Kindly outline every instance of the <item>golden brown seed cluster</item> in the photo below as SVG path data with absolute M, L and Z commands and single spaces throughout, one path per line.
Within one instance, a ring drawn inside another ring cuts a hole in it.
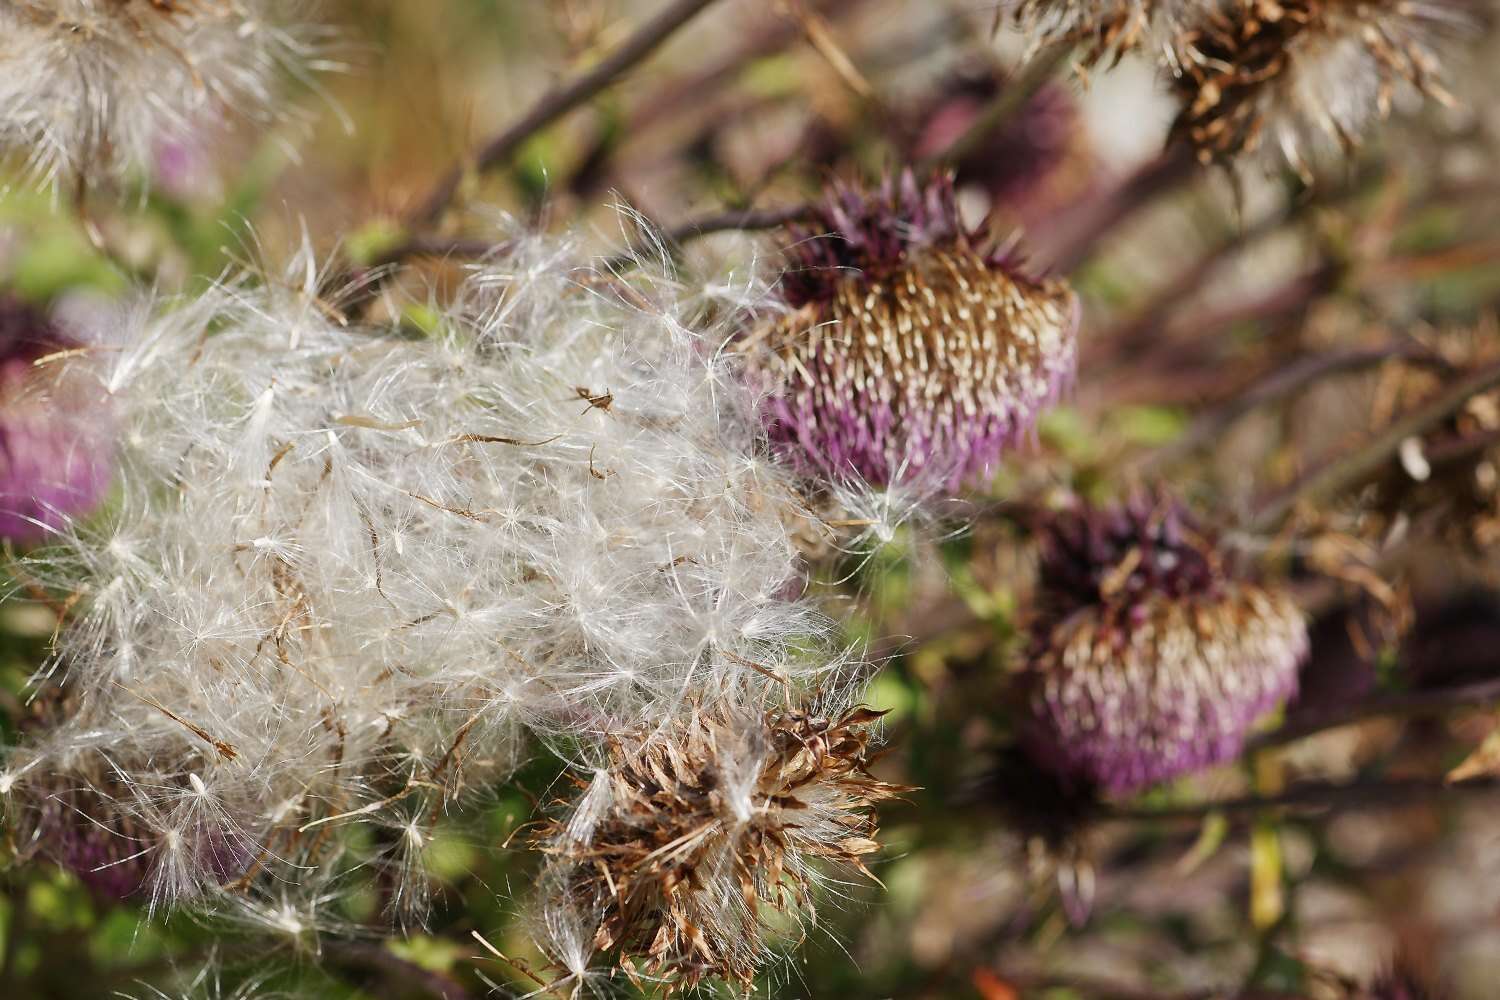
M 767 957 L 777 915 L 810 916 L 818 865 L 834 865 L 868 874 L 863 860 L 878 850 L 873 805 L 905 790 L 870 776 L 870 725 L 883 714 L 858 707 L 832 719 L 795 711 L 750 718 L 722 709 L 638 739 L 615 742 L 608 762 L 571 816 L 553 822 L 539 838 L 578 913 L 603 912 L 592 942 L 594 949 L 614 953 L 627 973 L 666 977 L 670 993 L 716 978 L 747 987 Z

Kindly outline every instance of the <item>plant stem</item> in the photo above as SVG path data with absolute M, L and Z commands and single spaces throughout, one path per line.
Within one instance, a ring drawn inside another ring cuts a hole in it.
M 481 148 L 473 159 L 473 172 L 482 173 L 508 161 L 529 138 L 597 95 L 650 55 L 664 42 L 716 0 L 676 0 L 644 24 L 618 48 L 587 72 L 546 94 L 520 119 Z M 407 221 L 412 230 L 429 228 L 441 220 L 470 170 L 470 166 L 461 163 L 452 167 Z
M 1500 780 L 1486 776 L 1469 780 L 1450 782 L 1440 778 L 1401 779 L 1385 781 L 1358 781 L 1350 783 L 1318 782 L 1299 783 L 1273 795 L 1252 795 L 1232 799 L 1200 802 L 1184 806 L 1160 808 L 1123 808 L 1104 812 L 1097 818 L 1101 822 L 1133 822 L 1197 820 L 1209 814 L 1252 815 L 1266 809 L 1295 808 L 1310 811 L 1342 810 L 1390 806 L 1455 793 L 1485 793 L 1500 790 Z
M 1370 348 L 1334 351 L 1306 356 L 1272 373 L 1237 393 L 1221 406 L 1197 417 L 1181 437 L 1146 457 L 1145 464 L 1148 469 L 1154 469 L 1182 458 L 1215 440 L 1241 418 L 1257 408 L 1279 402 L 1328 377 L 1359 372 L 1394 359 L 1401 359 L 1442 366 L 1442 361 L 1417 342 L 1411 341 Z
M 1033 253 L 1039 264 L 1063 274 L 1071 273 L 1095 250 L 1101 237 L 1160 195 L 1176 189 L 1183 182 L 1197 175 L 1200 165 L 1190 150 L 1180 144 L 1175 144 L 1138 168 L 1109 190 L 1060 217 L 1057 223 L 1033 245 Z
M 1406 439 L 1419 434 L 1455 414 L 1473 397 L 1500 386 L 1500 365 L 1494 365 L 1473 373 L 1457 382 L 1451 389 L 1433 401 L 1396 421 L 1354 451 L 1322 464 L 1263 503 L 1251 517 L 1249 528 L 1257 532 L 1269 531 L 1288 515 L 1298 503 L 1323 498 L 1362 479 L 1385 463 L 1399 448 Z
M 943 165 L 958 162 L 976 152 L 987 139 L 1002 129 L 1020 113 L 1043 86 L 1052 79 L 1058 69 L 1070 55 L 1073 47 L 1069 44 L 1055 44 L 1027 63 L 1022 73 L 1004 84 L 1001 90 L 964 133 L 945 149 L 929 157 L 919 165 L 919 172 L 928 172 Z
M 1335 717 L 1312 720 L 1282 727 L 1250 740 L 1246 750 L 1257 750 L 1281 746 L 1323 732 L 1370 719 L 1386 716 L 1413 717 L 1439 715 L 1453 708 L 1481 705 L 1500 702 L 1500 678 L 1437 690 L 1406 692 L 1369 698 Z
M 470 1000 L 471 994 L 455 980 L 445 974 L 427 969 L 401 957 L 380 945 L 348 942 L 326 944 L 325 949 L 336 963 L 352 971 L 357 970 L 370 977 L 385 977 L 399 982 L 437 1000 Z

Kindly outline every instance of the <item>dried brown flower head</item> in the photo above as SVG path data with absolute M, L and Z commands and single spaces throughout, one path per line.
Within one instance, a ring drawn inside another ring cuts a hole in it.
M 839 866 L 869 875 L 864 859 L 878 850 L 873 806 L 906 790 L 869 775 L 871 726 L 883 713 L 857 707 L 832 717 L 802 711 L 766 712 L 762 717 L 720 707 L 695 713 L 690 719 L 613 743 L 607 767 L 599 770 L 569 814 L 551 822 L 537 840 L 551 856 L 549 883 L 562 889 L 551 905 L 565 908 L 593 930 L 592 950 L 613 953 L 629 975 L 661 976 L 669 994 L 715 978 L 747 987 L 769 955 L 777 932 L 812 917 L 821 865 Z
M 1179 141 L 1188 142 L 1203 163 L 1227 163 L 1269 147 L 1311 182 L 1318 147 L 1331 140 L 1345 152 L 1356 145 L 1371 119 L 1386 117 L 1399 90 L 1407 88 L 1445 102 L 1451 100 L 1439 81 L 1441 65 L 1434 43 L 1437 25 L 1452 19 L 1449 6 L 1441 0 L 1235 0 L 1210 6 L 1174 39 L 1181 109 L 1172 131 Z

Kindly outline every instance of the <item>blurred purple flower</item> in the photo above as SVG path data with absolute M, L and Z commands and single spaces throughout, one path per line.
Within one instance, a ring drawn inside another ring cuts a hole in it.
M 979 249 L 985 234 L 967 227 L 960 218 L 949 177 L 921 185 L 909 171 L 871 191 L 835 184 L 806 225 L 790 227 L 783 292 L 791 311 L 768 330 L 754 335 L 748 354 L 770 390 L 763 411 L 773 443 L 806 474 L 845 478 L 851 473 L 876 486 L 921 479 L 953 486 L 989 475 L 1004 452 L 1031 433 L 1038 415 L 1070 383 L 1076 364 L 1077 299 L 1064 281 L 1029 278 L 1012 255 Z
M 1038 764 L 1061 777 L 1094 785 L 1109 793 L 1125 793 L 1229 760 L 1239 755 L 1252 722 L 1296 691 L 1298 667 L 1308 653 L 1305 618 L 1287 594 L 1247 581 L 1228 569 L 1214 543 L 1173 500 L 1142 496 L 1120 505 L 1102 508 L 1081 507 L 1053 514 L 1042 530 L 1038 617 L 1032 624 L 1028 664 L 1020 684 L 1030 712 L 1021 732 L 1024 746 Z
M 962 191 L 983 190 L 993 209 L 1026 223 L 1029 230 L 1080 194 L 1089 181 L 1091 157 L 1076 100 L 1064 84 L 1050 83 L 1040 87 L 1008 121 L 971 148 L 959 150 L 953 162 L 956 183 Z M 1003 93 L 1008 81 L 987 68 L 982 72 L 964 72 L 949 80 L 931 102 L 921 109 L 910 127 L 909 155 L 914 162 L 925 162 L 945 155 L 977 124 L 989 106 Z
M 37 542 L 72 515 L 90 511 L 108 490 L 112 465 L 107 416 L 76 387 L 57 380 L 39 359 L 80 346 L 33 307 L 0 293 L 0 538 L 23 544 Z

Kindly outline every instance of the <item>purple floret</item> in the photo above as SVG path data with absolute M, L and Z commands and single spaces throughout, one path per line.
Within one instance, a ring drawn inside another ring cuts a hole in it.
M 763 411 L 771 441 L 804 474 L 842 479 L 855 476 L 877 486 L 920 479 L 952 487 L 990 475 L 1004 453 L 1032 435 L 1037 416 L 1071 384 L 1076 362 L 1077 303 L 1064 282 L 1031 279 L 1007 256 L 979 252 L 980 233 L 963 227 L 948 178 L 920 186 L 909 172 L 870 193 L 835 185 L 811 227 L 792 229 L 783 294 L 793 310 L 770 331 L 762 352 L 750 356 L 769 389 Z
M 1057 514 L 1043 532 L 1039 615 L 1032 627 L 1028 668 L 1020 680 L 1029 712 L 1021 731 L 1024 746 L 1039 765 L 1060 777 L 1120 794 L 1236 759 L 1254 722 L 1295 693 L 1299 668 L 1309 649 L 1303 614 L 1285 593 L 1237 578 L 1225 568 L 1213 544 L 1178 506 L 1168 501 L 1141 499 L 1103 510 L 1083 509 Z
M 0 537 L 25 545 L 39 541 L 70 517 L 95 508 L 108 490 L 112 469 L 107 417 L 76 390 L 53 378 L 55 368 L 35 364 L 40 359 L 78 346 L 35 310 L 15 299 L 0 295 Z

